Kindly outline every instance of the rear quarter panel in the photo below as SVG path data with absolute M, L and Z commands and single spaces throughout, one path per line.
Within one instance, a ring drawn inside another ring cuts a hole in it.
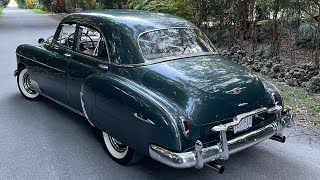
M 93 124 L 98 128 L 104 131 L 130 147 L 145 155 L 149 155 L 148 148 L 150 144 L 156 144 L 171 150 L 174 151 L 181 151 L 181 142 L 177 122 L 175 121 L 174 108 L 167 104 L 154 94 L 148 90 L 130 80 L 111 73 L 106 73 L 104 74 L 97 74 L 88 78 L 82 88 L 83 98 L 88 117 Z M 150 119 L 154 124 L 145 122 L 136 118 L 133 114 L 135 113 L 142 115 L 144 119 Z

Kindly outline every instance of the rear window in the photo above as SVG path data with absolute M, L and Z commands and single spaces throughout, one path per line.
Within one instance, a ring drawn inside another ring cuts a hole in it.
M 210 54 L 214 53 L 214 49 L 211 44 L 207 37 L 200 31 L 196 29 L 182 28 L 175 28 L 171 29 L 165 29 L 150 31 L 143 33 L 139 38 L 139 44 L 143 55 L 145 59 L 150 61 L 159 59 L 164 58 L 168 59 L 183 56 L 192 56 Z

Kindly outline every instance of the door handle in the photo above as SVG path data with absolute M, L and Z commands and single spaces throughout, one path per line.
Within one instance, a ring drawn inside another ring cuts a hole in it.
M 98 67 L 104 70 L 108 70 L 109 66 L 108 68 L 108 65 L 104 64 L 99 64 Z
M 69 57 L 71 57 L 71 54 L 67 53 L 65 53 L 64 56 Z

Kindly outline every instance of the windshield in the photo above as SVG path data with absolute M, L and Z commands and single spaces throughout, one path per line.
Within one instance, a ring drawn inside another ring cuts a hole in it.
M 200 31 L 196 29 L 180 28 L 175 28 L 171 29 L 163 29 L 159 30 L 149 31 L 143 34 L 139 38 L 139 44 L 143 55 L 146 60 L 154 60 L 162 58 L 174 58 L 180 56 L 190 56 L 210 54 L 214 52 L 214 49 L 211 44 L 207 37 Z

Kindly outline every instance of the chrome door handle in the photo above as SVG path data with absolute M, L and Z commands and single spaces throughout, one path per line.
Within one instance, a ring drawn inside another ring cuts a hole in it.
M 67 53 L 65 53 L 64 56 L 69 57 L 71 57 L 71 54 Z
M 108 68 L 108 65 L 104 64 L 99 64 L 98 67 L 104 70 L 108 70 L 109 66 Z
M 137 113 L 133 113 L 133 116 L 138 119 L 142 121 L 150 124 L 155 125 L 155 124 L 152 120 L 148 119 L 144 119 L 143 117 L 138 115 Z

